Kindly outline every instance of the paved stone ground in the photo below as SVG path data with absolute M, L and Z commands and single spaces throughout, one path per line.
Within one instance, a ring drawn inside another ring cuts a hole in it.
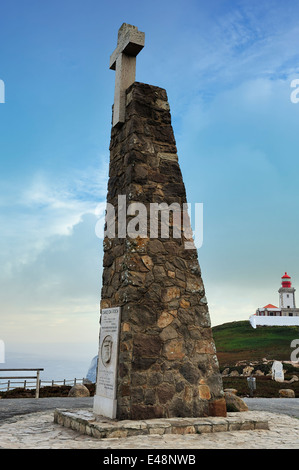
M 80 398 L 70 397 L 51 397 L 47 398 L 41 398 L 37 399 L 33 398 L 7 399 L 0 399 L 0 425 L 3 420 L 17 415 L 21 415 L 36 412 L 49 410 L 53 410 L 56 408 L 64 408 L 68 409 L 77 408 L 89 408 L 93 406 L 93 397 L 84 397 Z
M 275 398 L 271 399 L 267 398 L 243 398 L 250 410 L 256 410 L 287 414 L 287 415 L 299 418 L 299 399 L 281 398 Z
M 0 448 L 5 449 L 137 449 L 182 449 L 186 450 L 191 449 L 299 449 L 299 419 L 285 414 L 273 413 L 266 411 L 251 411 L 241 414 L 248 417 L 258 417 L 268 420 L 270 429 L 266 430 L 223 432 L 209 434 L 177 435 L 164 435 L 136 436 L 123 439 L 119 438 L 98 440 L 55 424 L 53 420 L 54 409 L 15 416 L 4 420 L 0 422 Z

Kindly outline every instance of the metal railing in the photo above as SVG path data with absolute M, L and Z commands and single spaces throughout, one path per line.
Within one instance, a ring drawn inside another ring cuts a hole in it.
M 0 393 L 1 392 L 9 391 L 16 388 L 21 388 L 29 390 L 37 386 L 36 381 L 29 381 L 23 377 L 10 377 L 10 379 L 23 379 L 22 381 L 10 380 L 6 382 L 1 382 L 3 378 L 4 379 L 8 379 L 8 377 L 0 377 Z M 39 392 L 42 387 L 51 386 L 49 387 L 60 386 L 60 384 L 65 386 L 69 386 L 76 385 L 76 383 L 80 383 L 84 384 L 85 378 L 79 379 L 75 378 L 73 379 L 53 380 L 49 381 L 43 380 L 39 380 Z M 0 369 L 1 372 L 5 369 Z M 33 376 L 29 378 L 34 378 Z
M 47 386 L 42 384 L 49 384 L 49 386 L 59 386 L 60 383 L 65 386 L 66 385 L 76 385 L 76 383 L 81 383 L 83 384 L 85 379 L 83 378 L 81 379 L 76 378 L 72 379 L 55 380 L 47 381 L 40 381 L 42 387 L 43 386 Z
M 15 372 L 19 371 L 23 372 L 30 371 L 36 371 L 36 376 L 0 376 L 0 380 L 7 379 L 9 379 L 9 383 L 8 387 L 10 387 L 10 380 L 13 379 L 26 379 L 25 383 L 27 379 L 36 379 L 36 391 L 35 398 L 39 398 L 40 382 L 40 371 L 41 371 L 45 370 L 43 368 L 29 369 L 25 368 L 27 369 L 0 369 L 0 372 Z

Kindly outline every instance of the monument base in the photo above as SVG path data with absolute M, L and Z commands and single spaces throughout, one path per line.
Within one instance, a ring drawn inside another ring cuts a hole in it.
M 93 411 L 95 415 L 104 416 L 109 418 L 114 419 L 116 418 L 117 406 L 117 400 L 108 398 L 106 397 L 95 395 L 94 398 Z
M 196 434 L 218 432 L 232 431 L 269 429 L 268 421 L 262 418 L 255 412 L 250 411 L 234 413 L 230 412 L 226 417 L 174 418 L 139 420 L 110 420 L 106 418 L 95 417 L 91 410 L 68 410 L 56 409 L 54 416 L 54 422 L 58 424 L 98 439 L 107 438 L 123 438 L 140 435 L 150 435 L 154 434 L 158 435 L 171 434 Z

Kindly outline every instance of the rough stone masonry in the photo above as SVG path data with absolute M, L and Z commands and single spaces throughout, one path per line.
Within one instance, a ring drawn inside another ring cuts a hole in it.
M 216 416 L 226 416 L 226 408 L 221 377 L 213 339 L 207 302 L 196 249 L 185 249 L 186 235 L 182 230 L 180 238 L 173 236 L 174 218 L 170 211 L 170 237 L 150 237 L 148 226 L 146 235 L 135 237 L 118 233 L 119 196 L 125 197 L 126 209 L 132 202 L 141 203 L 149 209 L 151 203 L 177 203 L 182 207 L 187 202 L 185 188 L 179 164 L 167 95 L 164 89 L 142 83 L 134 82 L 126 91 L 125 115 L 123 124 L 111 127 L 110 163 L 107 202 L 115 208 L 116 224 L 116 237 L 104 237 L 103 277 L 100 308 L 121 307 L 120 331 L 117 373 L 117 420 L 130 419 L 134 420 L 156 418 Z M 133 220 L 134 214 L 130 213 L 126 218 L 126 225 Z

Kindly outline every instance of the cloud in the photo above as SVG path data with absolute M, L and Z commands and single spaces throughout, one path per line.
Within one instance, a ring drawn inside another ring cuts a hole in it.
M 296 238 L 299 228 L 299 221 L 295 215 L 299 200 L 297 180 L 298 166 L 297 152 L 298 144 L 298 105 L 292 104 L 290 99 L 292 75 L 266 77 L 258 75 L 218 90 L 217 95 L 207 101 L 201 96 L 197 96 L 183 115 L 178 143 L 178 152 L 187 191 L 189 202 L 203 202 L 204 212 L 204 244 L 198 252 L 210 303 L 212 321 L 216 324 L 239 319 L 246 319 L 257 307 L 270 303 L 276 303 L 281 274 L 287 269 L 295 278 L 299 276 L 298 269 L 299 250 Z
M 212 100 L 225 90 L 232 89 L 243 83 L 263 79 L 270 80 L 285 79 L 291 75 L 299 74 L 298 58 L 298 41 L 299 27 L 293 4 L 292 11 L 277 2 L 234 2 L 230 5 L 226 3 L 225 12 L 220 8 L 218 2 L 205 9 L 210 11 L 198 11 L 198 22 L 181 31 L 179 43 L 175 47 L 176 61 L 169 64 L 170 70 L 169 87 L 170 95 L 175 103 L 174 115 L 178 122 L 185 113 L 185 109 L 188 104 L 200 97 L 204 103 Z
M 35 343 L 69 342 L 80 343 L 86 341 L 94 336 L 96 346 L 101 282 L 102 249 L 101 242 L 95 235 L 96 216 L 92 214 L 85 214 L 73 228 L 71 234 L 58 234 L 48 238 L 46 246 L 36 254 L 34 259 L 28 259 L 27 262 L 13 267 L 10 277 L 1 280 L 1 336 L 8 344 L 20 342 Z
M 98 203 L 105 199 L 107 183 L 107 160 L 103 158 L 99 166 L 95 168 L 88 168 L 83 171 L 75 170 L 65 177 L 40 171 L 33 175 L 29 183 L 15 190 L 12 182 L 2 187 L 2 209 L 0 217 L 1 227 L 1 241 L 5 249 L 1 250 L 2 275 L 14 277 L 14 271 L 20 269 L 26 264 L 31 265 L 39 254 L 45 251 L 55 236 L 70 236 L 75 226 L 80 223 L 85 214 L 94 214 Z
M 100 202 L 105 199 L 107 183 L 107 163 L 104 158 L 98 168 L 88 168 L 82 172 L 78 170 L 72 172 L 67 179 L 41 172 L 37 172 L 32 178 L 30 185 L 19 188 L 12 198 L 12 190 L 3 192 L 1 219 L 2 232 L 1 241 L 3 248 L 1 252 L 1 336 L 9 343 L 24 342 L 24 338 L 29 343 L 63 341 L 64 336 L 75 343 L 85 341 L 94 334 L 97 339 L 98 311 L 100 299 L 102 246 L 100 240 L 96 237 L 95 228 L 98 217 L 95 210 Z

